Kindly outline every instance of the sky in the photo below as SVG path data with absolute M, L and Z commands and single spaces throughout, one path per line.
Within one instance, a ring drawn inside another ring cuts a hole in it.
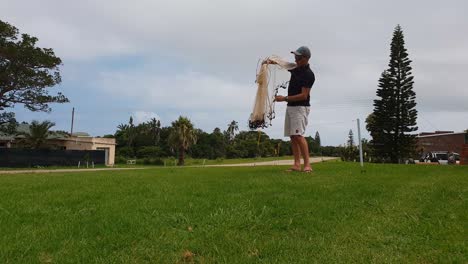
M 360 119 L 362 137 L 370 139 L 364 120 L 372 112 L 380 75 L 388 66 L 392 34 L 398 24 L 402 27 L 408 52 L 412 63 L 418 115 L 418 132 L 445 130 L 460 132 L 468 128 L 468 88 L 465 83 L 468 66 L 467 1 L 401 0 L 388 1 L 372 0 L 323 1 L 307 0 L 270 1 L 264 0 L 202 0 L 170 1 L 148 0 L 88 0 L 76 1 L 40 0 L 0 0 L 0 19 L 39 39 L 38 47 L 53 49 L 63 62 L 61 69 L 62 83 L 50 89 L 51 93 L 61 92 L 71 100 L 66 104 L 52 104 L 52 113 L 32 113 L 19 105 L 13 108 L 18 121 L 49 120 L 57 123 L 53 129 L 70 131 L 72 107 L 75 109 L 74 131 L 86 132 L 94 136 L 114 134 L 119 124 L 127 123 L 131 115 L 138 124 L 154 117 L 161 120 L 162 126 L 168 126 L 180 116 L 187 116 L 196 127 L 210 133 L 217 127 L 225 130 L 232 120 L 238 121 L 240 130 L 247 130 L 256 92 L 255 77 L 258 60 L 274 54 L 293 61 L 292 51 L 303 45 L 310 47 L 312 55 L 310 64 L 317 78 L 311 92 L 311 110 L 306 136 L 314 136 L 318 130 L 323 145 L 345 145 L 350 129 L 357 136 L 357 119 Z M 276 116 L 271 127 L 264 130 L 270 137 L 288 140 L 283 135 L 285 104 L 276 103 Z M 286 81 L 289 76 L 278 74 Z

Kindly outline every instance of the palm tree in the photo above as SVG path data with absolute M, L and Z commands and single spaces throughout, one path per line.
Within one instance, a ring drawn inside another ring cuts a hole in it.
M 168 140 L 169 144 L 175 149 L 177 149 L 179 154 L 178 163 L 179 166 L 184 166 L 185 152 L 191 145 L 195 144 L 197 139 L 196 132 L 193 125 L 189 119 L 185 117 L 180 116 L 178 120 L 172 122 L 172 133 L 169 135 Z
M 152 118 L 148 123 L 151 136 L 153 140 L 155 146 L 157 145 L 160 139 L 161 125 L 160 120 L 155 119 L 157 118 Z
M 231 142 L 234 139 L 236 131 L 240 130 L 239 129 L 238 124 L 239 123 L 233 120 L 228 126 L 227 133 L 228 131 L 229 138 Z
M 130 117 L 129 122 L 128 124 L 122 124 L 118 125 L 118 130 L 115 134 L 121 134 L 126 143 L 128 148 L 132 150 L 132 154 L 134 155 L 136 151 L 135 150 L 134 142 L 136 138 L 137 134 L 137 129 L 133 123 L 133 117 Z
M 25 144 L 33 149 L 38 149 L 42 147 L 51 133 L 49 130 L 51 127 L 55 126 L 55 123 L 48 121 L 39 122 L 35 120 L 34 120 L 29 127 L 29 132 L 18 133 L 26 137 L 24 139 Z

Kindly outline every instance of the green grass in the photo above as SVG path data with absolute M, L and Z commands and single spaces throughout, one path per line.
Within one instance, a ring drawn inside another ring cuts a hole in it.
M 5 171 L 24 170 L 35 170 L 33 171 L 40 170 L 50 170 L 69 169 L 75 169 L 80 170 L 87 169 L 86 164 L 84 166 L 80 166 L 80 168 L 79 168 L 76 166 L 46 166 L 26 167 L 0 167 L 0 171 Z M 94 168 L 108 168 L 108 166 L 99 164 L 101 165 L 95 165 Z M 92 168 L 92 165 L 88 165 L 88 168 Z
M 220 159 L 202 159 L 186 158 L 184 161 L 186 166 L 194 166 L 211 165 L 230 164 L 234 164 L 249 163 L 270 161 L 281 160 L 294 160 L 293 156 L 282 156 L 280 157 L 268 157 L 248 158 L 226 159 L 218 158 Z M 162 166 L 171 167 L 177 167 L 178 160 L 173 157 L 169 158 L 164 158 L 162 159 L 165 165 L 144 165 L 144 159 L 137 159 L 136 165 L 122 164 L 117 164 L 116 167 L 128 168 L 135 167 L 164 167 Z
M 0 263 L 181 263 L 185 261 L 199 263 L 467 263 L 468 187 L 468 166 L 384 165 L 366 164 L 366 171 L 362 174 L 358 165 L 344 162 L 328 162 L 315 165 L 313 174 L 282 172 L 287 167 L 209 168 L 157 168 L 144 170 L 37 174 L 0 175 Z M 195 255 L 183 257 L 190 252 Z
M 224 164 L 236 164 L 247 163 L 260 162 L 280 160 L 293 160 L 293 156 L 283 156 L 279 157 L 269 157 L 229 159 L 216 159 L 212 160 L 208 159 L 197 159 L 189 158 L 185 159 L 185 166 L 217 165 Z M 29 167 L 20 168 L 0 167 L 0 171 L 21 170 L 47 170 L 70 169 L 75 169 L 80 170 L 87 169 L 86 164 L 81 164 L 80 169 L 76 166 L 51 166 Z M 143 159 L 137 159 L 137 164 L 133 165 L 127 164 L 117 164 L 113 167 L 122 168 L 129 168 L 142 167 L 146 168 L 157 167 L 162 167 L 165 165 L 147 165 L 143 164 Z M 177 166 L 177 159 L 173 158 L 164 158 L 163 161 L 165 161 L 166 167 L 173 167 Z M 102 165 L 95 165 L 94 168 L 108 168 L 108 166 Z M 91 163 L 87 167 L 92 168 Z
M 231 164 L 252 163 L 256 162 L 260 162 L 280 160 L 294 160 L 293 156 L 283 156 L 279 157 L 268 157 L 248 158 L 226 159 L 200 159 L 186 158 L 184 162 L 185 162 L 185 166 L 193 166 L 208 165 Z M 164 158 L 163 160 L 167 166 L 177 166 L 177 159 L 172 157 L 173 158 Z M 143 159 L 138 159 L 136 166 L 142 166 Z M 118 164 L 117 166 L 124 167 L 130 167 L 135 165 Z
M 249 158 L 227 159 L 216 159 L 212 160 L 208 159 L 205 160 L 201 159 L 188 159 L 185 161 L 186 165 L 203 165 L 203 162 L 205 162 L 205 165 L 229 164 L 251 163 L 258 162 L 272 161 L 279 160 L 294 160 L 293 156 L 282 156 L 280 157 L 267 157 Z

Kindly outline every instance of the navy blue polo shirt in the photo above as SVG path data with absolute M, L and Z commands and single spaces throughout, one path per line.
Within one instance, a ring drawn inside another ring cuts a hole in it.
M 288 88 L 288 96 L 296 95 L 301 93 L 303 87 L 308 88 L 312 88 L 315 81 L 315 76 L 313 72 L 310 68 L 309 63 L 307 65 L 290 70 L 291 76 Z M 310 93 L 307 99 L 308 100 L 300 101 L 288 102 L 287 106 L 310 106 Z

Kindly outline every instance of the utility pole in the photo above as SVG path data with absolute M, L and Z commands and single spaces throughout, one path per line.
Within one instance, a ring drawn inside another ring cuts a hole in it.
M 362 143 L 361 136 L 360 125 L 360 121 L 358 117 L 357 122 L 358 133 L 359 147 L 360 161 L 361 167 L 365 166 L 363 164 L 363 158 Z
M 74 120 L 74 108 L 73 106 L 72 113 L 71 128 L 70 136 L 73 136 L 73 132 Z

